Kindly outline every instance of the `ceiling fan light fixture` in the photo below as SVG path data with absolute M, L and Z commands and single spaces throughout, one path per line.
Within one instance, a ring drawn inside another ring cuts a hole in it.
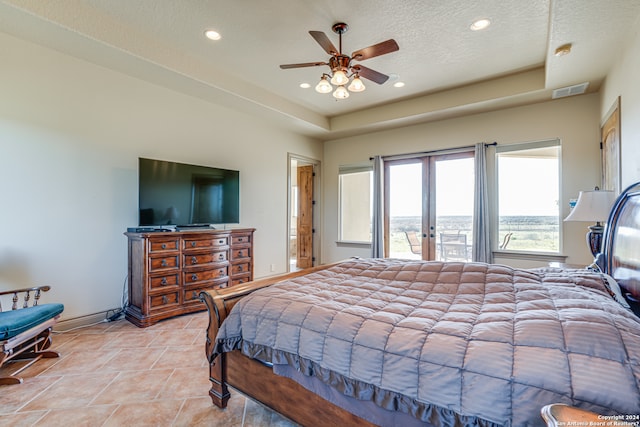
M 340 86 L 347 84 L 349 80 L 346 74 L 343 70 L 339 69 L 333 72 L 333 75 L 331 79 L 331 82 L 333 85 Z
M 356 74 L 351 83 L 348 87 L 348 90 L 352 92 L 361 92 L 365 90 L 366 88 L 364 84 L 357 74 Z
M 332 92 L 333 88 L 327 79 L 327 75 L 322 75 L 321 79 L 317 85 L 316 84 L 315 90 L 320 93 L 327 93 Z
M 333 96 L 337 99 L 345 99 L 349 97 L 349 93 L 347 89 L 343 86 L 341 85 L 342 86 L 338 86 L 336 90 L 334 91 Z

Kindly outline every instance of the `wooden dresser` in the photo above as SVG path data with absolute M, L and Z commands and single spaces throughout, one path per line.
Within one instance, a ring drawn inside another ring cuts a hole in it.
M 199 299 L 200 290 L 222 288 L 253 280 L 253 234 L 256 229 L 244 228 L 242 229 L 220 230 L 213 229 L 169 232 L 124 233 L 128 239 L 128 304 L 125 311 L 125 318 L 139 327 L 147 327 L 163 319 L 187 313 L 205 310 L 205 306 Z

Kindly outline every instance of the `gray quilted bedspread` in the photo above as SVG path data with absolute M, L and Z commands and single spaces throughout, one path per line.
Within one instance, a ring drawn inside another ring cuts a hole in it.
M 548 403 L 566 403 L 604 414 L 640 414 L 640 320 L 610 297 L 606 283 L 599 274 L 584 271 L 522 270 L 499 265 L 370 259 L 348 261 L 319 272 L 282 282 L 248 295 L 235 306 L 219 333 L 212 361 L 220 352 L 241 349 L 246 355 L 278 364 L 287 363 L 353 397 L 370 400 L 387 409 L 403 411 L 434 425 L 541 426 L 540 408 Z

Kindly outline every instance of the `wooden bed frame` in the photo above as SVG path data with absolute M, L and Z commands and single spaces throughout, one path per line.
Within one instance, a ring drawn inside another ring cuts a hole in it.
M 233 388 L 299 424 L 307 426 L 316 425 L 369 426 L 373 424 L 327 401 L 288 378 L 275 375 L 269 367 L 236 351 L 221 354 L 210 366 L 210 378 L 212 385 L 209 394 L 214 404 L 224 409 L 230 396 L 229 387 Z M 621 282 L 632 297 L 640 299 L 640 206 L 640 182 L 626 189 L 618 199 L 612 210 L 604 236 L 602 253 L 597 263 L 603 271 Z M 278 282 L 328 268 L 334 264 L 330 264 L 255 281 L 225 289 L 204 291 L 200 295 L 210 313 L 207 333 L 206 352 L 208 358 L 220 327 L 234 305 L 242 298 L 252 292 Z M 628 233 L 629 228 L 634 232 Z

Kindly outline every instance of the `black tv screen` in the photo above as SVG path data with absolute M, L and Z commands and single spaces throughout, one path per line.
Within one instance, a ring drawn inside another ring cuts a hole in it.
M 239 223 L 239 171 L 142 158 L 139 158 L 139 226 L 158 226 L 167 225 L 186 226 L 235 223 Z

